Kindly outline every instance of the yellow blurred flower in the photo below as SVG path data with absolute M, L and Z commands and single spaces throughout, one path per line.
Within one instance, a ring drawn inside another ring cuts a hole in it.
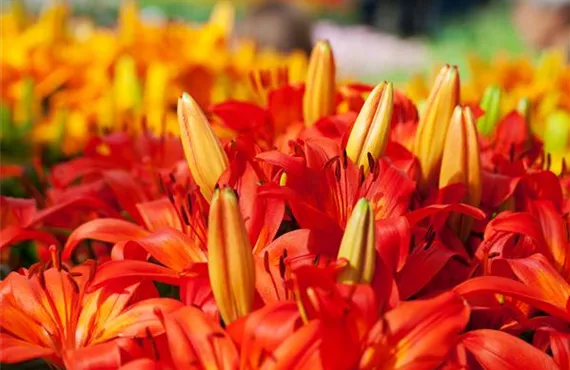
M 3 13 L 0 20 L 3 51 L 0 55 L 0 100 L 10 111 L 15 124 L 32 123 L 32 138 L 35 142 L 59 146 L 69 154 L 81 147 L 91 133 L 106 130 L 120 130 L 126 127 L 135 132 L 141 130 L 143 120 L 147 128 L 157 134 L 168 132 L 177 134 L 176 101 L 183 91 L 189 92 L 204 109 L 210 104 L 228 99 L 254 100 L 256 96 L 250 87 L 248 77 L 251 70 L 263 68 L 290 67 L 290 81 L 303 81 L 306 74 L 307 57 L 303 54 L 281 55 L 272 51 L 259 51 L 250 40 L 232 40 L 234 10 L 231 2 L 225 1 L 216 6 L 208 23 L 200 25 L 171 22 L 160 24 L 147 24 L 140 18 L 137 1 L 122 2 L 117 30 L 98 27 L 88 20 L 70 17 L 70 12 L 64 1 L 56 2 L 45 10 L 36 21 L 27 14 L 21 2 L 15 1 L 10 11 Z

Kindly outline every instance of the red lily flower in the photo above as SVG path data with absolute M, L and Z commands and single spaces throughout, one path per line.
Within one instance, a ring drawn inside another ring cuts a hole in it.
M 116 341 L 115 345 L 110 344 L 100 348 L 99 356 L 106 356 L 105 349 L 110 351 L 125 344 L 115 338 L 143 336 L 147 330 L 156 335 L 163 330 L 154 314 L 156 308 L 169 312 L 182 306 L 180 302 L 171 299 L 159 298 L 154 286 L 140 282 L 132 283 L 118 289 L 110 285 L 100 289 L 90 290 L 90 282 L 96 271 L 94 263 L 88 263 L 66 271 L 55 258 L 54 267 L 35 273 L 25 271 L 24 274 L 12 273 L 0 283 L 1 308 L 0 306 L 3 350 L 0 356 L 3 363 L 13 363 L 35 358 L 43 358 L 57 366 L 66 364 L 68 356 L 73 356 L 74 351 L 97 344 Z
M 48 244 L 59 244 L 59 240 L 50 232 L 48 228 L 62 228 L 66 229 L 82 218 L 94 213 L 112 216 L 117 216 L 117 212 L 99 199 L 87 196 L 77 196 L 68 199 L 64 202 L 38 210 L 34 200 L 23 200 L 6 197 L 0 197 L 2 209 L 2 227 L 0 231 L 0 250 L 25 240 L 36 240 Z

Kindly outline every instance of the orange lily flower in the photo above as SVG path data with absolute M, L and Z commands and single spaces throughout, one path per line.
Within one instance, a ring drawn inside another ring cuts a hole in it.
M 35 358 L 42 358 L 58 366 L 66 365 L 68 357 L 74 357 L 74 352 L 82 348 L 115 341 L 122 337 L 144 337 L 148 331 L 153 334 L 160 334 L 163 330 L 154 313 L 156 309 L 170 312 L 181 307 L 182 303 L 173 299 L 159 298 L 153 286 L 143 282 L 130 283 L 125 287 L 116 288 L 111 285 L 100 289 L 90 290 L 90 282 L 96 273 L 96 266 L 91 262 L 66 271 L 54 257 L 54 267 L 35 273 L 27 270 L 24 274 L 12 273 L 0 283 L 0 305 L 3 349 L 0 358 L 3 363 L 14 363 Z M 107 356 L 106 352 L 101 352 L 99 356 Z M 118 347 L 122 342 L 115 342 Z

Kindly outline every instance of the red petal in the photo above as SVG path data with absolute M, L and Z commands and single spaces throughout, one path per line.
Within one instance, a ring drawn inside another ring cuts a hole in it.
M 530 237 L 535 242 L 537 250 L 540 252 L 549 254 L 540 225 L 530 213 L 522 212 L 517 212 L 515 213 L 502 213 L 491 221 L 486 228 L 484 238 L 489 239 L 492 234 L 497 232 L 506 233 L 512 233 L 519 234 Z
M 136 224 L 121 219 L 99 218 L 87 222 L 76 228 L 68 238 L 64 248 L 62 257 L 65 261 L 70 258 L 74 250 L 80 242 L 86 239 L 96 240 L 114 244 L 124 240 L 137 239 L 146 236 L 149 232 Z
M 455 291 L 468 299 L 471 297 L 476 297 L 480 295 L 495 294 L 502 294 L 516 298 L 554 316 L 559 317 L 570 322 L 570 315 L 565 306 L 561 307 L 550 301 L 549 297 L 543 293 L 539 287 L 531 287 L 514 280 L 506 278 L 494 276 L 483 276 L 470 279 L 457 286 L 454 290 Z
M 262 370 L 282 370 L 295 369 L 318 370 L 324 368 L 322 356 L 327 354 L 321 352 L 319 348 L 322 342 L 321 331 L 321 323 L 317 320 L 313 320 L 299 329 L 292 335 L 287 338 L 272 354 L 272 356 L 266 359 L 261 367 Z
M 149 262 L 130 260 L 119 260 L 117 261 L 109 261 L 102 264 L 98 269 L 90 288 L 92 290 L 116 280 L 121 280 L 135 278 L 147 278 L 168 284 L 175 285 L 179 285 L 179 274 L 172 270 Z
M 59 245 L 59 242 L 51 233 L 42 231 L 36 230 L 25 229 L 17 226 L 8 226 L 0 231 L 0 250 L 18 243 L 23 241 L 32 240 L 44 243 L 48 245 L 53 245 L 51 244 Z
M 523 369 L 550 369 L 554 370 L 558 368 L 552 358 L 531 345 L 513 336 L 500 331 L 484 329 L 467 332 L 462 337 L 462 342 L 465 347 L 475 358 L 481 367 L 487 369 L 510 369 L 514 370 Z
M 191 367 L 225 369 L 237 369 L 239 362 L 237 351 L 233 343 L 225 331 L 216 323 L 212 321 L 197 308 L 186 306 L 164 317 L 164 325 L 167 335 L 172 359 L 176 367 L 180 369 Z
M 144 356 L 140 347 L 133 340 L 125 338 L 121 338 L 113 341 L 91 346 L 80 348 L 81 349 L 67 351 L 64 356 L 65 367 L 69 369 L 86 370 L 90 370 L 113 369 L 118 368 L 123 364 L 140 357 Z
M 562 215 L 554 206 L 550 201 L 536 201 L 530 202 L 529 207 L 530 211 L 537 219 L 540 225 L 543 234 L 556 266 L 566 279 L 570 278 L 570 247 L 566 230 L 567 225 Z
M 164 265 L 178 272 L 181 272 L 193 263 L 206 262 L 206 257 L 204 253 L 193 239 L 187 235 L 177 230 L 168 227 L 141 238 L 127 242 L 124 248 L 128 250 L 130 244 L 135 245 L 147 251 L 154 258 Z
M 5 227 L 9 225 L 27 225 L 37 211 L 36 202 L 34 199 L 25 199 L 0 196 L 0 202 L 2 222 L 2 227 Z
M 115 210 L 104 202 L 97 198 L 90 196 L 84 196 L 80 195 L 71 198 L 63 202 L 44 209 L 38 212 L 30 219 L 28 223 L 22 226 L 29 228 L 35 226 L 41 222 L 49 222 L 52 218 L 59 217 L 63 217 L 68 222 L 70 213 L 74 211 L 86 211 L 84 210 L 95 211 L 101 215 L 105 215 L 111 217 L 121 218 L 120 214 Z
M 218 117 L 223 125 L 231 129 L 240 133 L 251 131 L 257 128 L 262 127 L 269 121 L 269 113 L 263 108 L 252 103 L 240 101 L 231 100 L 214 105 L 209 108 L 210 112 Z
M 178 212 L 168 198 L 163 197 L 159 199 L 147 202 L 137 204 L 136 206 L 140 215 L 144 222 L 144 224 L 148 230 L 155 231 L 164 227 L 170 227 L 178 230 L 182 230 L 182 225 Z
M 446 248 L 442 243 L 435 241 L 427 250 L 421 247 L 416 247 L 413 252 L 409 255 L 405 265 L 397 276 L 397 283 L 401 299 L 405 300 L 408 299 L 429 284 L 432 279 L 446 266 L 450 259 L 458 254 Z M 418 279 L 418 275 L 423 278 Z
M 368 176 L 362 187 L 365 191 L 361 191 L 361 196 L 367 197 L 371 201 L 374 206 L 375 216 L 377 220 L 390 218 L 400 216 L 407 212 L 412 195 L 415 190 L 415 182 L 408 178 L 405 172 L 383 159 L 379 159 L 375 166 L 379 167 L 373 171 L 378 171 L 379 176 Z
M 5 363 L 17 363 L 29 360 L 41 358 L 49 358 L 55 354 L 53 349 L 36 345 L 16 338 L 4 332 L 0 333 L 0 343 L 2 343 L 2 351 L 0 351 L 0 362 Z
M 403 368 L 407 366 L 421 366 L 421 368 L 435 368 L 440 364 L 455 345 L 459 334 L 465 327 L 469 321 L 470 309 L 458 295 L 453 293 L 445 293 L 433 299 L 405 302 L 386 314 L 383 320 L 380 320 L 370 332 L 368 346 L 374 348 L 373 354 L 369 359 L 368 368 L 385 364 L 393 364 L 394 368 Z
M 159 309 L 164 315 L 185 306 L 180 301 L 168 298 L 151 298 L 136 303 L 131 306 L 120 314 L 106 321 L 103 329 L 96 338 L 91 339 L 98 342 L 117 337 L 142 337 L 147 335 L 147 330 L 150 330 L 151 335 L 155 336 L 163 332 L 164 329 L 154 311 Z
M 393 273 L 402 269 L 407 258 L 410 246 L 411 236 L 410 225 L 406 217 L 396 217 L 391 219 L 376 221 L 376 250 L 385 263 L 387 268 Z
M 140 224 L 142 224 L 143 220 L 136 205 L 148 200 L 140 184 L 138 184 L 132 174 L 122 170 L 112 170 L 104 172 L 104 178 L 112 190 L 118 202 L 123 209 Z
M 24 173 L 24 169 L 22 166 L 18 165 L 17 165 L 4 164 L 0 165 L 0 179 L 4 179 L 14 177 L 20 177 Z
M 165 370 L 165 366 L 160 363 L 160 362 L 146 358 L 141 358 L 143 359 L 138 359 L 130 362 L 120 367 L 119 370 Z
M 260 160 L 278 167 L 283 168 L 285 172 L 291 176 L 298 177 L 303 176 L 306 170 L 305 162 L 302 158 L 296 157 L 291 156 L 276 150 L 272 151 L 263 152 L 257 155 L 256 159 Z
M 241 368 L 257 368 L 267 354 L 272 353 L 289 337 L 302 325 L 302 323 L 296 303 L 292 302 L 276 302 L 250 314 L 243 320 L 234 321 L 227 329 L 228 332 L 236 331 L 242 334 L 236 341 L 240 343 L 241 349 L 240 355 L 241 359 Z M 244 327 L 237 331 L 235 326 L 242 325 Z
M 430 216 L 434 215 L 438 215 L 443 218 L 447 213 L 454 212 L 460 213 L 477 219 L 482 219 L 485 217 L 485 213 L 479 209 L 475 207 L 459 203 L 454 204 L 433 204 L 406 214 L 406 216 L 411 226 L 416 225 L 420 221 Z
M 200 308 L 202 311 L 214 320 L 218 319 L 218 310 L 213 295 L 209 279 L 207 263 L 196 263 L 185 270 L 181 277 L 180 288 L 180 299 L 188 306 L 192 306 Z
M 550 334 L 550 342 L 552 354 L 555 361 L 558 365 L 560 369 L 566 369 L 570 368 L 570 334 L 566 333 L 552 332 Z
M 535 254 L 529 257 L 517 259 L 495 259 L 492 263 L 492 270 L 496 268 L 501 269 L 503 264 L 507 264 L 515 275 L 527 286 L 540 289 L 542 297 L 550 303 L 562 308 L 565 308 L 570 297 L 570 284 L 565 281 L 560 274 L 556 271 L 545 257 L 539 254 Z

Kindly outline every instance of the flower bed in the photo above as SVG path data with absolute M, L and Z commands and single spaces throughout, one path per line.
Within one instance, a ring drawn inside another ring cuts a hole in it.
M 13 124 L 8 126 L 11 140 L 35 138 L 30 164 L 2 162 L 0 177 L 17 185 L 24 197 L 1 196 L 0 258 L 12 270 L 0 283 L 0 363 L 7 364 L 39 358 L 60 369 L 102 369 L 319 369 L 482 368 L 565 369 L 570 367 L 570 274 L 568 170 L 565 159 L 570 125 L 568 106 L 570 68 L 552 54 L 546 67 L 526 66 L 528 75 L 511 77 L 522 70 L 489 66 L 476 70 L 486 77 L 462 90 L 458 68 L 444 65 L 427 88 L 418 81 L 405 92 L 384 81 L 376 86 L 336 83 L 333 51 L 325 40 L 316 43 L 301 79 L 294 72 L 295 64 L 255 64 L 251 58 L 236 68 L 237 58 L 229 57 L 219 64 L 210 51 L 202 58 L 175 50 L 175 55 L 155 53 L 163 39 L 218 47 L 201 29 L 147 30 L 128 9 L 123 9 L 119 40 L 96 33 L 88 42 L 59 40 L 55 33 L 21 31 L 41 38 L 21 54 L 47 58 L 48 64 L 30 62 L 17 70 L 17 51 L 3 62 L 7 78 L 2 80 L 2 98 Z M 37 151 L 45 146 L 75 155 L 49 166 Z M 206 87 L 196 76 L 181 83 L 182 71 L 195 68 L 209 72 L 217 82 Z M 41 135 L 55 124 L 45 117 L 58 116 L 64 129 L 54 138 Z M 99 39 L 109 43 L 87 59 L 83 52 Z M 111 104 L 108 125 L 96 110 L 107 98 Z M 55 32 L 58 21 L 48 19 L 39 26 Z M 77 64 L 57 58 L 77 53 Z M 22 249 L 34 256 L 33 265 L 26 264 Z M 234 86 L 216 95 L 218 83 Z M 43 112 L 31 109 L 49 97 Z M 84 130 L 91 119 L 97 130 Z M 120 50 L 101 55 L 120 44 Z

